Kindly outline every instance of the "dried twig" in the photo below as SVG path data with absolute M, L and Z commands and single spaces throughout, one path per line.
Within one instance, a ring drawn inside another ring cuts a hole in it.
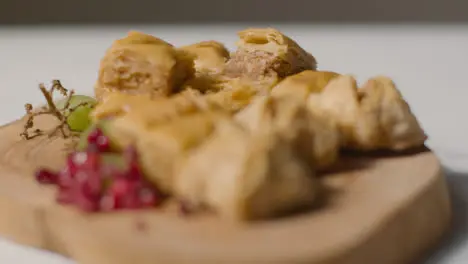
M 60 120 L 62 120 L 65 118 L 56 107 L 54 102 L 52 94 L 45 88 L 44 84 L 40 84 L 39 87 L 47 102 L 49 112 L 54 115 Z M 53 89 L 52 88 L 49 90 L 53 92 Z
M 51 88 L 49 92 L 52 95 L 54 91 L 54 90 L 58 90 L 63 96 L 67 96 L 68 90 L 65 88 L 63 86 L 59 80 L 54 80 L 53 79 Z
M 65 103 L 62 109 L 58 109 L 61 111 L 63 111 L 69 108 L 70 107 L 70 103 L 73 95 L 74 95 L 74 90 L 71 90 L 71 91 L 67 93 L 69 94 L 65 94 L 66 98 Z
M 25 105 L 26 116 L 27 116 L 26 122 L 20 135 L 27 140 L 45 134 L 45 132 L 39 129 L 33 129 L 34 125 L 34 118 L 40 115 L 53 115 L 59 122 L 51 131 L 47 133 L 50 136 L 56 135 L 58 131 L 64 138 L 74 137 L 78 135 L 78 133 L 74 133 L 70 128 L 67 122 L 67 117 L 77 109 L 82 106 L 89 106 L 89 103 L 85 102 L 79 104 L 73 107 L 70 107 L 70 103 L 73 95 L 74 95 L 74 90 L 69 90 L 62 86 L 61 82 L 58 80 L 53 80 L 51 88 L 47 89 L 44 84 L 40 83 L 39 88 L 45 99 L 46 99 L 47 105 L 38 109 L 37 111 L 33 111 L 33 106 L 29 103 Z M 58 91 L 62 96 L 66 97 L 64 107 L 60 109 L 57 107 L 53 99 L 53 92 Z

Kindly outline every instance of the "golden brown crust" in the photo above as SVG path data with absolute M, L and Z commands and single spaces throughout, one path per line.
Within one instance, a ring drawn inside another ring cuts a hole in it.
M 307 70 L 297 74 L 287 77 L 279 83 L 274 87 L 273 87 L 271 92 L 272 96 L 293 96 L 305 100 L 310 93 L 317 93 L 322 92 L 325 87 L 329 82 L 331 80 L 339 75 L 338 73 L 326 71 L 317 71 Z
M 127 37 L 116 41 L 107 51 L 100 63 L 98 80 L 95 86 L 95 93 L 97 98 L 101 99 L 110 92 L 117 91 L 132 94 L 149 94 L 166 96 L 175 92 L 178 88 L 186 79 L 192 75 L 191 61 L 183 54 L 179 53 L 169 44 L 159 39 L 152 36 L 139 33 L 130 33 Z
M 230 88 L 231 84 L 235 79 L 227 77 L 221 74 L 198 73 L 193 77 L 186 81 L 182 86 L 181 90 L 193 89 L 199 91 L 203 93 L 214 93 L 222 91 Z
M 343 75 L 332 80 L 325 88 L 321 94 L 311 94 L 308 99 L 308 106 L 311 111 L 335 121 L 341 131 L 344 147 L 362 150 L 377 150 L 381 149 L 398 150 L 403 150 L 422 146 L 427 138 L 425 134 L 411 110 L 391 79 L 384 77 L 371 78 L 361 89 L 357 88 L 356 80 L 351 75 Z
M 256 50 L 263 51 L 270 53 L 283 60 L 288 64 L 292 65 L 291 72 L 297 73 L 298 72 L 309 69 L 315 70 L 317 65 L 316 59 L 309 53 L 300 47 L 295 41 L 273 28 L 248 28 L 238 33 L 240 39 L 237 43 L 238 47 L 249 52 L 258 51 Z M 283 75 L 289 75 L 293 73 L 286 73 Z
M 190 113 L 201 111 L 202 108 L 207 108 L 203 105 L 206 100 L 201 96 L 199 92 L 192 90 L 187 90 L 169 97 L 162 97 L 154 98 L 149 95 L 145 94 L 134 95 L 116 92 L 111 93 L 98 104 L 91 113 L 91 118 L 96 121 L 111 117 L 115 118 L 125 116 L 130 120 L 148 126 L 157 125 Z
M 249 104 L 257 93 L 257 91 L 249 85 L 245 84 L 240 81 L 233 80 L 229 84 L 223 91 L 212 93 L 202 94 L 196 90 L 189 89 L 168 97 L 153 97 L 147 94 L 130 94 L 118 92 L 113 92 L 107 96 L 97 104 L 91 113 L 92 120 L 96 122 L 103 119 L 119 117 L 124 115 L 130 118 L 149 125 L 156 124 L 188 114 L 195 112 L 216 110 L 230 113 L 234 113 L 242 109 Z
M 287 96 L 278 97 L 266 96 L 262 96 L 257 98 L 244 109 L 235 116 L 236 120 L 245 126 L 250 131 L 256 131 L 264 129 L 266 127 L 274 131 L 294 148 L 301 156 L 305 160 L 315 169 L 323 169 L 332 165 L 338 157 L 340 146 L 340 135 L 336 126 L 324 118 L 309 111 L 306 106 L 305 100 Z
M 258 94 L 258 90 L 249 83 L 246 83 L 242 81 L 237 79 L 233 79 L 226 84 L 224 89 L 218 92 L 210 93 L 206 94 L 204 97 L 207 101 L 212 107 L 222 109 L 230 113 L 234 113 L 240 110 L 249 105 L 253 98 Z
M 187 53 L 193 58 L 195 71 L 197 73 L 207 73 L 218 74 L 222 72 L 225 63 L 229 58 L 229 52 L 225 46 L 221 43 L 216 41 L 203 41 L 192 45 L 184 46 L 177 49 Z
M 178 168 L 175 178 L 175 191 L 178 196 L 192 203 L 207 205 L 217 211 L 221 217 L 232 221 L 258 219 L 275 216 L 296 209 L 310 206 L 316 201 L 318 185 L 307 164 L 297 158 L 290 145 L 285 142 L 272 131 L 267 129 L 250 133 L 231 120 L 225 120 L 218 123 L 214 134 L 203 144 L 189 153 Z
M 126 37 L 114 41 L 114 45 L 119 45 L 140 44 L 146 44 L 163 45 L 172 47 L 173 45 L 161 39 L 148 34 L 143 33 L 138 31 L 129 31 Z
M 307 70 L 315 70 L 317 65 L 315 58 L 310 54 L 304 50 L 294 41 L 277 30 L 272 28 L 249 28 L 238 33 L 240 39 L 237 43 L 238 48 L 226 65 L 226 75 L 233 77 L 239 77 L 243 75 L 247 75 L 254 80 L 260 76 L 265 76 L 276 75 L 281 78 Z
M 396 150 L 403 150 L 422 146 L 427 138 L 417 119 L 412 112 L 409 106 L 398 89 L 390 78 L 383 76 L 378 76 L 367 81 L 359 91 L 360 102 L 361 106 L 360 117 L 356 125 L 355 137 L 355 141 L 351 143 L 352 147 L 356 147 L 365 150 L 369 149 L 382 148 Z
M 230 79 L 223 75 L 222 74 L 224 70 L 225 63 L 229 58 L 229 52 L 225 46 L 221 43 L 216 41 L 203 41 L 194 44 L 178 48 L 179 51 L 186 54 L 193 62 L 193 64 L 195 75 L 184 83 L 182 90 L 187 89 L 194 89 L 203 92 L 213 91 L 215 92 L 224 89 Z
M 184 157 L 189 150 L 196 147 L 206 140 L 213 131 L 217 120 L 224 117 L 223 113 L 207 112 L 199 112 L 188 115 L 185 115 L 159 126 L 146 129 L 137 133 L 136 146 L 140 154 L 140 163 L 147 178 L 165 192 L 169 193 L 173 193 L 174 189 L 173 183 L 174 179 L 174 168 L 178 166 L 178 160 Z

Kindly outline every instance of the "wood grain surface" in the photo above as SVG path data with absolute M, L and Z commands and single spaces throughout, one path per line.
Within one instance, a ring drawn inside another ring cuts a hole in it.
M 162 209 L 112 213 L 84 214 L 70 207 L 58 205 L 54 198 L 54 187 L 37 185 L 33 177 L 33 170 L 39 166 L 58 168 L 64 163 L 64 139 L 41 137 L 26 141 L 18 137 L 24 122 L 20 120 L 0 128 L 0 235 L 18 243 L 53 251 L 69 256 L 84 264 L 126 264 L 201 263 L 205 264 L 246 263 L 377 264 L 400 264 L 412 263 L 435 246 L 448 228 L 451 217 L 450 203 L 446 184 L 438 160 L 432 152 L 428 151 L 402 156 L 363 156 L 345 157 L 335 171 L 321 177 L 327 192 L 323 205 L 316 209 L 280 219 L 251 223 L 237 224 L 222 222 L 213 214 L 200 214 L 182 217 L 168 206 Z M 44 117 L 37 123 L 44 128 L 52 126 L 53 120 Z

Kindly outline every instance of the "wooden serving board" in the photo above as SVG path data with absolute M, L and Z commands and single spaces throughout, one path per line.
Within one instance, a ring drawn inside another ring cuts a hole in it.
M 0 128 L 0 235 L 18 243 L 53 251 L 66 255 L 84 264 L 147 264 L 184 263 L 219 264 L 224 263 L 243 264 L 284 263 L 339 264 L 400 264 L 413 263 L 428 250 L 435 246 L 448 228 L 451 217 L 450 203 L 446 184 L 437 158 L 429 151 L 405 156 L 383 157 L 346 157 L 339 170 L 321 177 L 329 192 L 328 198 L 322 207 L 308 212 L 279 219 L 253 223 L 235 224 L 223 222 L 214 215 L 204 214 L 182 217 L 168 209 L 112 213 L 84 214 L 70 207 L 58 205 L 54 199 L 55 191 L 54 187 L 40 185 L 35 182 L 32 171 L 39 165 L 58 169 L 64 161 L 64 139 L 41 137 L 27 141 L 18 137 L 24 123 L 20 120 Z M 44 128 L 53 124 L 51 119 L 43 118 L 37 123 Z

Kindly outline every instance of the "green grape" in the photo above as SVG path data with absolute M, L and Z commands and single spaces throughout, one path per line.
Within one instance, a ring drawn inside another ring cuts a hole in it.
M 72 131 L 83 131 L 87 129 L 91 125 L 91 121 L 89 117 L 90 112 L 92 111 L 92 107 L 96 104 L 96 100 L 91 97 L 83 95 L 73 95 L 71 98 L 70 103 L 68 108 L 74 108 L 83 103 L 88 103 L 88 105 L 80 106 L 71 113 L 66 112 L 67 116 L 67 123 Z M 62 109 L 65 107 L 66 99 L 62 99 L 56 103 L 57 109 Z
M 73 95 L 71 99 L 70 100 L 69 107 L 67 108 L 71 108 L 75 107 L 81 103 L 88 102 L 94 105 L 96 102 L 96 100 L 92 97 L 84 95 Z M 66 99 L 67 98 L 64 98 L 55 103 L 56 107 L 60 110 L 64 108 L 65 107 Z
M 83 131 L 91 125 L 91 121 L 89 117 L 89 115 L 92 109 L 88 106 L 80 106 L 70 114 L 69 114 L 67 118 L 67 122 L 71 130 L 76 131 Z

